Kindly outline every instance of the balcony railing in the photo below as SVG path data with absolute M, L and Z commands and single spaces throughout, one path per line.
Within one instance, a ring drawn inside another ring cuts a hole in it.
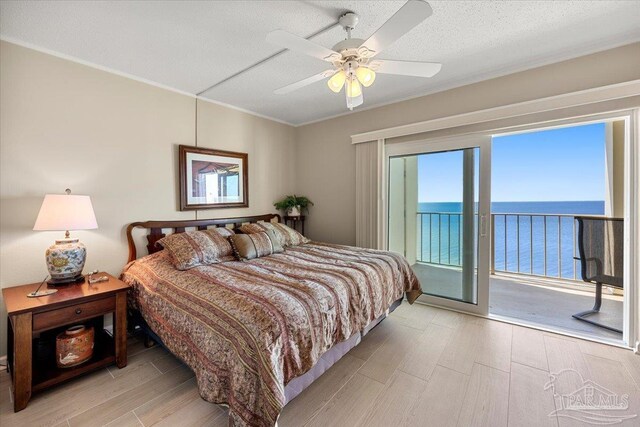
M 491 273 L 500 272 L 513 273 L 573 280 L 577 279 L 579 264 L 574 258 L 576 254 L 577 242 L 575 215 L 556 214 L 499 213 L 491 214 Z M 418 262 L 457 267 L 461 267 L 463 234 L 461 213 L 418 212 L 417 225 L 419 235 Z
M 458 213 L 420 212 L 417 215 L 417 227 L 419 234 L 419 247 L 417 259 L 418 261 L 427 263 L 450 266 L 461 266 L 462 254 L 462 221 L 462 214 Z M 453 234 L 452 231 L 452 222 L 453 224 Z

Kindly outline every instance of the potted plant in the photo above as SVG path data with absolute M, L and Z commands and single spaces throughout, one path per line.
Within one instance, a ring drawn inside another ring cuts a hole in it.
M 308 198 L 304 196 L 288 195 L 283 199 L 275 203 L 274 204 L 275 208 L 279 210 L 285 211 L 288 216 L 300 216 L 301 212 L 308 211 L 308 207 L 314 203 Z

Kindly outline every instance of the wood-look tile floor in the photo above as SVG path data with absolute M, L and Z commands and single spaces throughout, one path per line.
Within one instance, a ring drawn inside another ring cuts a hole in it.
M 584 381 L 591 381 L 617 395 L 628 395 L 629 406 L 627 410 L 601 411 L 601 416 L 640 416 L 640 357 L 627 350 L 511 325 L 417 304 L 404 304 L 366 336 L 363 341 L 285 408 L 278 422 L 279 427 L 304 426 L 566 426 L 586 424 L 574 418 L 553 414 L 560 402 L 554 398 L 553 388 L 544 389 L 552 374 L 570 368 L 553 383 L 558 394 L 568 394 L 581 388 Z M 0 372 L 0 423 L 3 427 L 48 425 L 55 426 L 227 426 L 227 410 L 200 399 L 192 372 L 160 347 L 146 349 L 138 338 L 129 339 L 129 364 L 124 370 L 113 367 L 95 372 L 34 396 L 26 410 L 13 414 L 8 373 Z M 625 419 L 620 425 L 640 425 L 640 417 Z

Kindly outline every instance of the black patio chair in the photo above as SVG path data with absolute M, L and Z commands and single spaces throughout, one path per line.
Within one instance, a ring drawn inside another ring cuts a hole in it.
M 595 303 L 592 309 L 574 314 L 573 318 L 616 332 L 623 333 L 620 329 L 588 319 L 587 317 L 599 312 L 602 304 L 602 286 L 606 285 L 623 289 L 623 230 L 624 226 L 623 219 L 617 218 L 582 216 L 574 217 L 578 222 L 578 242 L 579 258 L 574 258 L 581 261 L 581 275 L 584 282 L 592 283 L 596 285 Z

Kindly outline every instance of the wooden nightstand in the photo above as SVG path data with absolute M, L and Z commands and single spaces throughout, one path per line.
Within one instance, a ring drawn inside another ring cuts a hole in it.
M 283 219 L 284 219 L 286 225 L 290 225 L 293 229 L 297 229 L 297 225 L 300 224 L 301 226 L 301 230 L 300 231 L 303 236 L 304 234 L 304 229 L 305 217 L 304 215 L 294 216 L 289 216 L 285 215 Z
M 8 354 L 7 367 L 12 376 L 12 384 L 14 400 L 14 411 L 20 411 L 26 407 L 33 392 L 39 391 L 77 376 L 115 362 L 119 368 L 125 367 L 127 363 L 126 342 L 127 291 L 129 286 L 116 278 L 105 273 L 98 273 L 93 277 L 108 276 L 109 280 L 91 285 L 86 280 L 83 284 L 58 287 L 58 292 L 51 295 L 37 298 L 27 298 L 27 294 L 35 290 L 41 283 L 5 288 L 2 291 L 8 315 Z M 55 357 L 55 336 L 69 326 L 80 323 L 93 325 L 95 329 L 95 336 L 93 357 L 83 364 L 68 368 L 57 368 Z M 103 328 L 103 315 L 113 313 L 114 332 L 113 337 Z

